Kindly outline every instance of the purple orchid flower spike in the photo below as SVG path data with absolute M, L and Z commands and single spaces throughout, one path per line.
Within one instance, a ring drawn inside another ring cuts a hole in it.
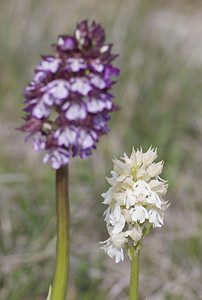
M 26 116 L 25 124 L 19 129 L 28 133 L 26 140 L 32 140 L 34 149 L 38 151 L 42 150 L 46 151 L 43 161 L 45 163 L 49 161 L 54 169 L 58 169 L 63 166 L 67 165 L 70 157 L 77 156 L 85 158 L 92 153 L 92 149 L 95 148 L 100 136 L 107 133 L 109 129 L 107 124 L 110 117 L 109 114 L 117 108 L 112 101 L 113 97 L 109 92 L 115 82 L 113 78 L 119 75 L 119 69 L 113 66 L 112 61 L 118 56 L 111 54 L 112 44 L 105 44 L 105 33 L 103 28 L 94 21 L 90 24 L 85 20 L 78 24 L 73 35 L 69 36 L 62 35 L 58 37 L 57 44 L 53 45 L 55 51 L 55 55 L 43 55 L 40 63 L 36 66 L 33 79 L 24 91 Z

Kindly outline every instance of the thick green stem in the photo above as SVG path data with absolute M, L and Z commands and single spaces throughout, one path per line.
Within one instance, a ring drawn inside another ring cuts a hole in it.
M 52 290 L 50 300 L 65 300 L 67 289 L 68 280 L 69 260 L 69 211 L 68 188 L 68 171 L 67 167 L 62 167 L 56 171 L 56 199 L 57 221 L 57 234 L 56 257 L 56 262 L 55 271 Z
M 131 266 L 130 281 L 130 285 L 129 300 L 138 300 L 138 296 L 139 280 L 139 260 L 140 250 L 138 249 L 136 254 L 133 248 L 131 252 Z

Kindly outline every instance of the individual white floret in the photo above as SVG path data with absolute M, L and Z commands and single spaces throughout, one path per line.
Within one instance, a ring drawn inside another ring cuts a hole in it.
M 115 234 L 111 234 L 110 238 L 103 242 L 100 243 L 104 246 L 101 247 L 107 254 L 109 256 L 114 259 L 115 259 L 116 264 L 117 263 L 124 260 L 123 246 L 127 241 L 123 233 L 119 233 Z

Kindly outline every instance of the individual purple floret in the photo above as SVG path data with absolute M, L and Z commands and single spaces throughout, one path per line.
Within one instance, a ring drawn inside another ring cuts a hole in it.
M 43 162 L 50 162 L 53 168 L 57 169 L 69 163 L 69 157 L 76 156 L 84 158 L 91 154 L 93 148 L 95 148 L 101 134 L 106 134 L 109 130 L 107 125 L 109 118 L 109 113 L 116 110 L 116 106 L 112 103 L 113 97 L 109 91 L 115 82 L 112 78 L 119 75 L 119 69 L 113 66 L 112 61 L 118 56 L 111 54 L 112 44 L 105 44 L 105 33 L 103 28 L 94 21 L 89 25 L 87 19 L 78 24 L 73 36 L 59 36 L 57 44 L 53 45 L 55 51 L 55 55 L 43 55 L 40 63 L 36 66 L 33 79 L 24 91 L 26 116 L 25 124 L 19 129 L 28 133 L 26 139 L 32 139 L 34 150 L 47 150 Z

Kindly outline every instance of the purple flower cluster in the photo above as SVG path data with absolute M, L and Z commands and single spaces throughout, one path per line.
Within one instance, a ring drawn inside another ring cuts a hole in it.
M 40 62 L 36 67 L 33 79 L 24 91 L 26 116 L 25 124 L 19 129 L 28 133 L 27 139 L 32 139 L 34 150 L 47 150 L 43 162 L 45 163 L 49 161 L 55 170 L 68 163 L 71 156 L 78 156 L 84 158 L 91 154 L 93 148 L 95 148 L 100 135 L 107 133 L 109 130 L 107 123 L 109 119 L 109 113 L 115 110 L 116 106 L 112 103 L 113 97 L 109 92 L 114 82 L 112 78 L 119 75 L 119 69 L 113 66 L 112 63 L 116 56 L 111 54 L 112 44 L 105 44 L 105 33 L 102 27 L 95 22 L 88 24 L 87 19 L 78 24 L 73 36 L 59 36 L 57 44 L 53 45 L 56 54 L 43 56 Z

